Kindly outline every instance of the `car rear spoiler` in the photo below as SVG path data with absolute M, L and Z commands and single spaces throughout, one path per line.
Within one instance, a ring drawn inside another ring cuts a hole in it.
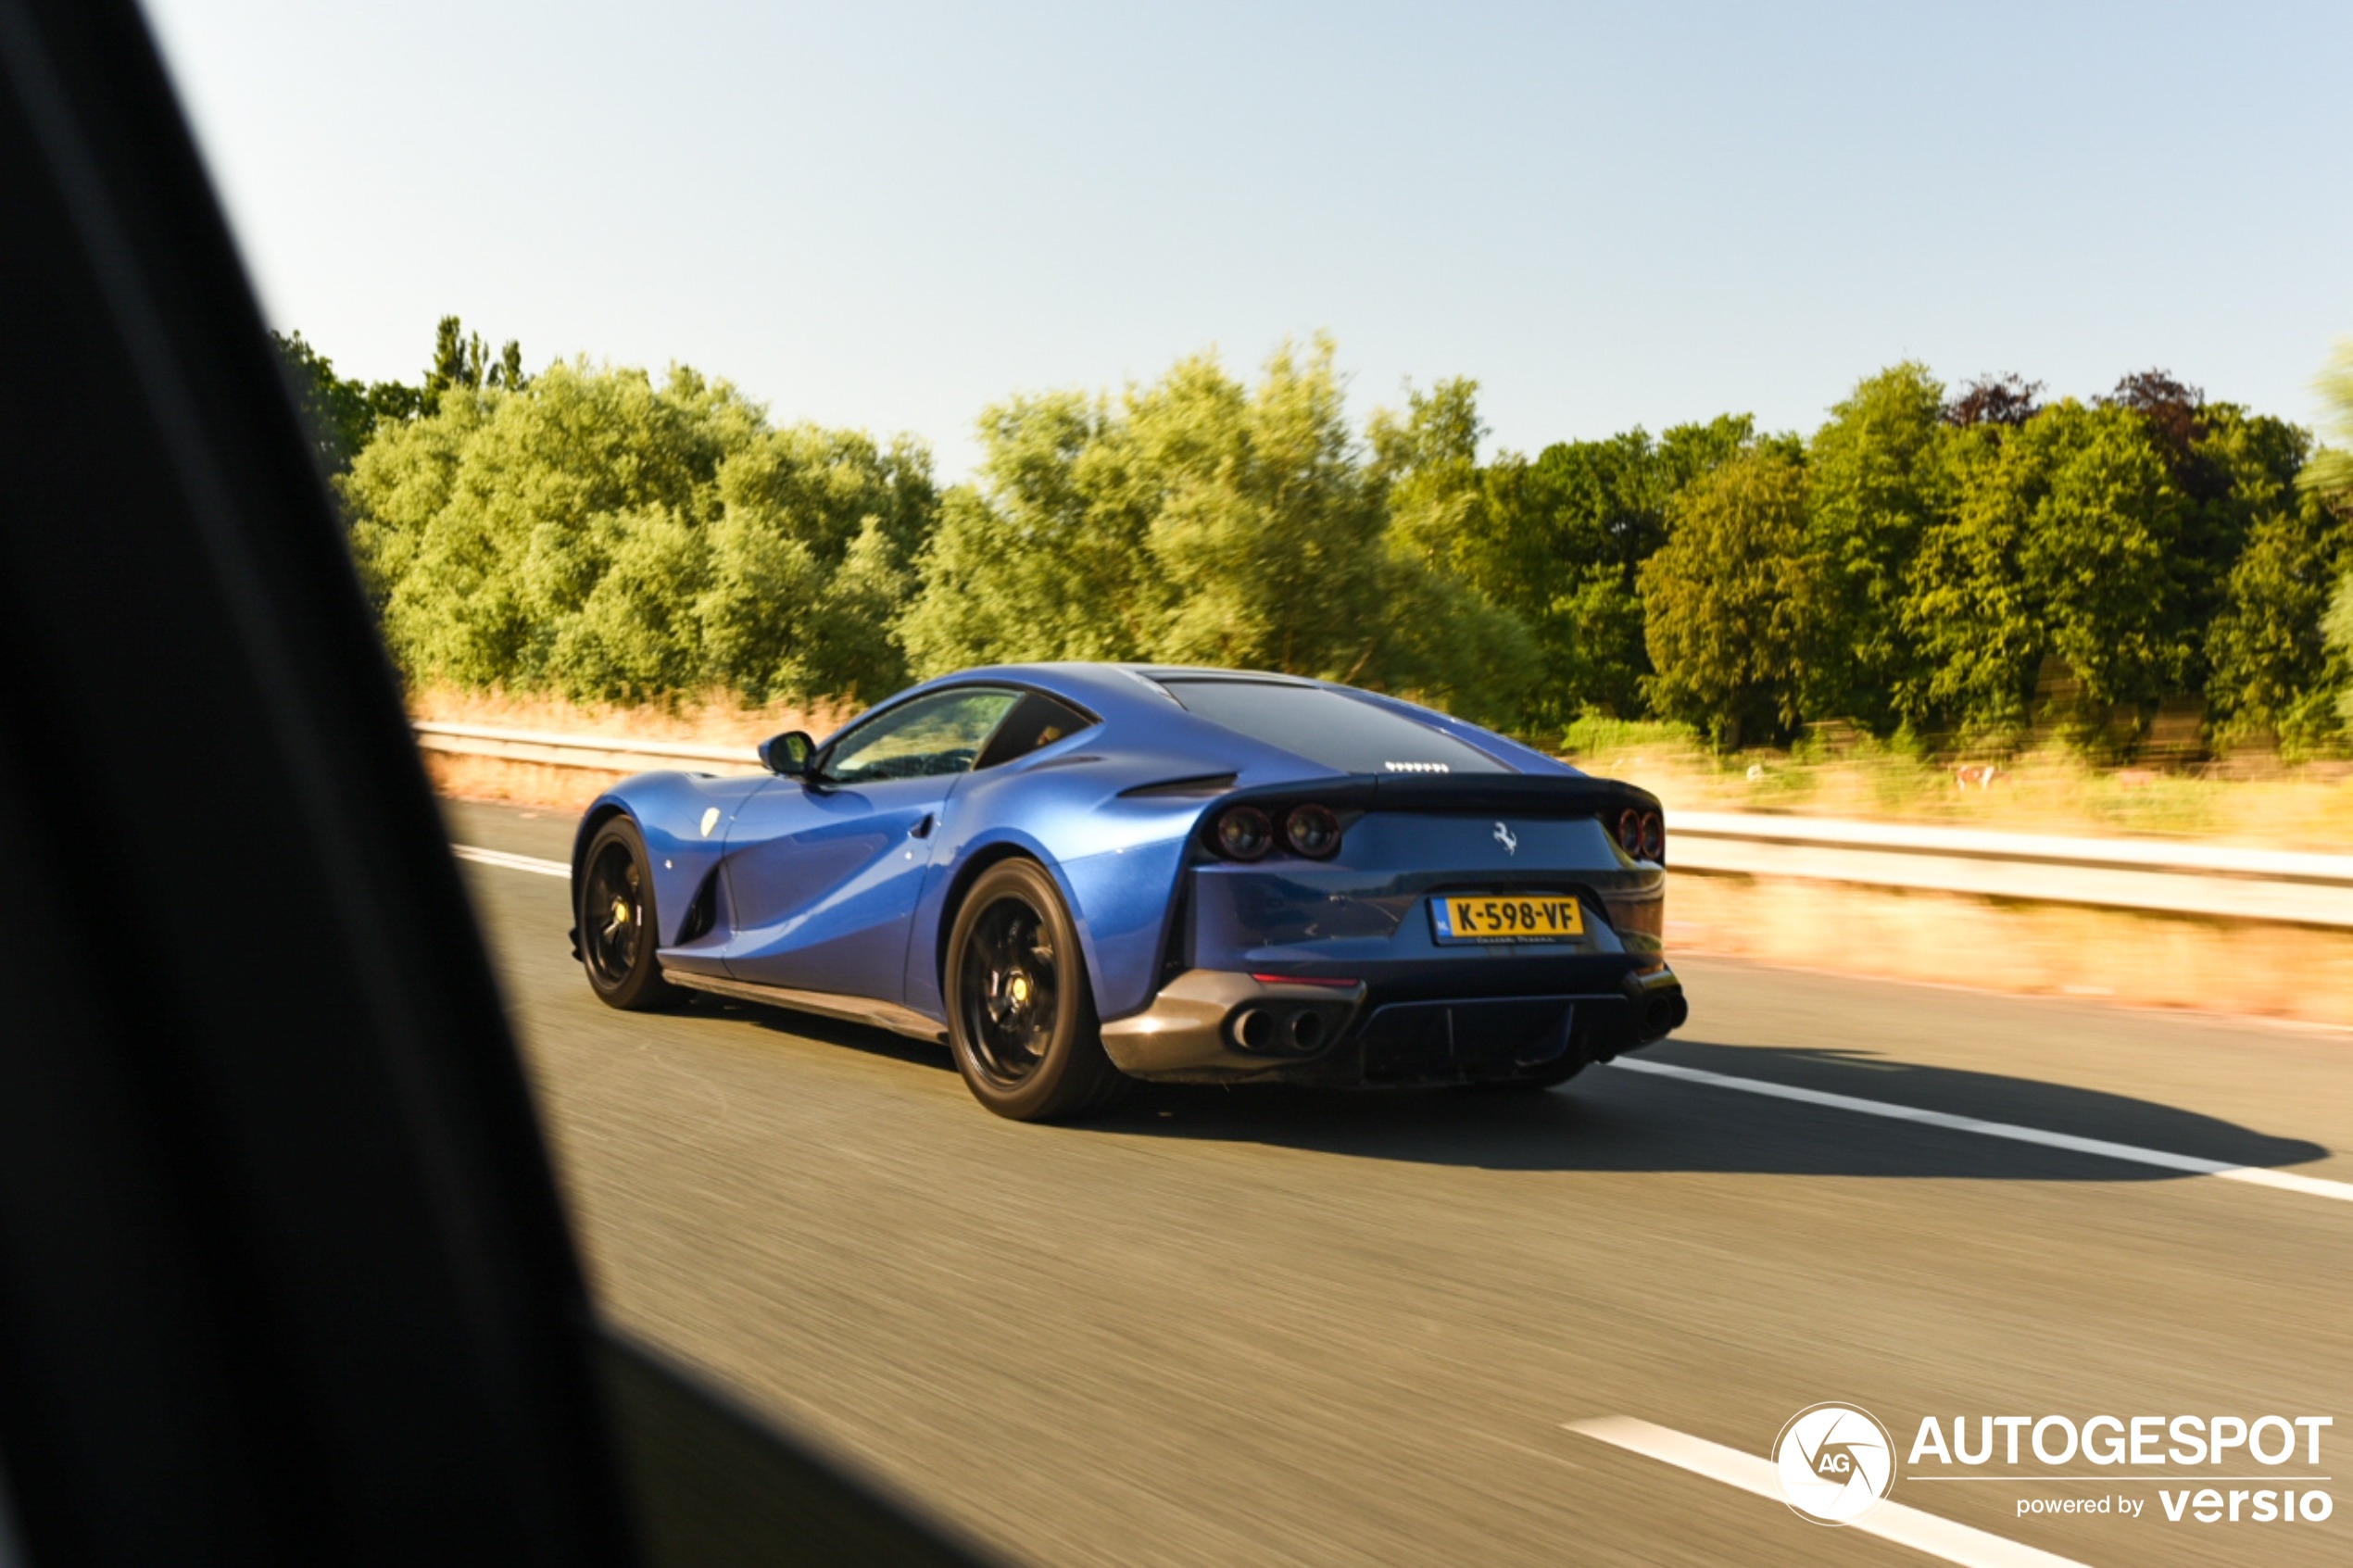
M 1446 814 L 1567 817 L 1608 815 L 1629 809 L 1658 810 L 1661 803 L 1651 792 L 1618 781 L 1586 776 L 1498 773 L 1347 775 L 1323 783 L 1300 782 L 1235 790 L 1224 797 L 1225 803 L 1262 799 L 1314 799 L 1337 809 Z

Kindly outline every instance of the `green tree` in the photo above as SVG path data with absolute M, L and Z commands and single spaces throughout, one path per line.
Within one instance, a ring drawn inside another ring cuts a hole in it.
M 1797 726 L 1806 631 L 1818 596 L 1808 576 L 1806 478 L 1803 463 L 1781 449 L 1759 448 L 1742 454 L 1690 485 L 1669 504 L 1669 537 L 1639 571 L 1648 650 L 1656 672 L 1645 682 L 1652 707 L 1660 716 L 1702 728 L 1720 748 L 1786 740 Z
M 2316 383 L 2330 412 L 2330 433 L 2339 445 L 2321 447 L 2312 454 L 2298 481 L 2307 488 L 2324 495 L 2339 495 L 2353 490 L 2353 338 L 2341 342 Z
M 2113 409 L 2079 412 L 2064 404 L 2035 422 L 2052 445 L 2049 488 L 2036 509 L 2020 555 L 2029 583 L 2046 609 L 2052 650 L 2080 682 L 2096 723 L 2099 709 L 2152 709 L 2164 696 L 2185 688 L 2195 646 L 2176 567 L 2194 515 L 2145 429 L 2112 419 Z
M 983 414 L 983 488 L 951 493 L 919 567 L 921 587 L 899 628 L 919 673 L 1016 659 L 1151 659 L 1308 673 L 1429 694 L 1491 715 L 1506 708 L 1527 650 L 1515 621 L 1424 561 L 1390 530 L 1390 492 L 1422 473 L 1415 456 L 1390 447 L 1391 468 L 1368 458 L 1346 423 L 1332 345 L 1319 339 L 1308 354 L 1280 349 L 1249 388 L 1205 357 L 1180 361 L 1159 382 L 1112 400 L 1067 392 L 1016 399 Z
M 1435 454 L 1424 462 L 1435 480 L 1401 483 L 1397 516 L 1423 559 L 1436 563 L 1529 627 L 1534 649 L 1520 703 L 1528 719 L 1549 729 L 1588 711 L 1631 718 L 1644 712 L 1643 678 L 1651 673 L 1635 574 L 1667 536 L 1666 508 L 1677 491 L 1755 441 L 1753 422 L 1743 415 L 1673 428 L 1656 442 L 1640 429 L 1601 441 L 1554 444 L 1533 460 L 1506 452 L 1483 470 L 1468 470 L 1466 432 L 1475 442 L 1477 427 L 1466 402 L 1471 383 L 1448 383 L 1413 407 L 1406 432 L 1423 431 L 1405 447 Z M 1388 466 L 1403 472 L 1394 442 Z
M 480 332 L 467 332 L 459 317 L 454 314 L 442 317 L 436 326 L 434 350 L 416 395 L 420 411 L 430 411 L 452 389 L 481 391 L 486 387 L 520 391 L 527 384 L 519 340 L 509 340 L 493 359 Z
M 916 672 L 925 676 L 970 665 L 1020 659 L 1138 659 L 1149 658 L 1174 596 L 1150 558 L 1148 534 L 1156 495 L 1139 475 L 1126 420 L 1103 398 L 1066 392 L 1015 398 L 985 410 L 979 421 L 984 489 L 962 485 L 943 497 L 939 525 L 918 565 L 921 586 L 898 624 Z
M 527 383 L 528 378 L 522 367 L 522 352 L 519 341 L 510 339 L 502 346 L 497 363 L 490 367 L 487 375 L 488 384 L 520 392 Z
M 1805 703 L 1810 716 L 1845 717 L 1884 734 L 1899 721 L 1901 694 L 1920 684 L 1923 674 L 1919 655 L 1902 615 L 1913 562 L 1931 522 L 1950 508 L 1944 388 L 1921 365 L 1907 360 L 1864 380 L 1838 405 L 1809 444 L 1806 466 L 1811 488 L 1808 543 L 1822 592 L 1818 619 L 1809 630 L 1813 647 Z
M 441 393 L 453 385 L 477 391 L 485 385 L 519 391 L 526 383 L 519 343 L 510 340 L 485 371 L 482 340 L 464 336 L 459 317 L 444 317 L 437 329 L 435 357 L 419 385 L 388 381 L 367 383 L 336 376 L 332 361 L 308 344 L 300 332 L 271 333 L 313 442 L 321 470 L 331 476 L 343 473 L 379 429 L 413 420 L 437 405 Z
M 2167 695 L 2183 690 L 2196 647 L 2173 560 L 2192 514 L 2142 416 L 2125 406 L 2090 408 L 2068 399 L 2016 427 L 1978 425 L 1950 448 L 1958 499 L 1951 514 L 1929 528 L 1915 566 L 1904 620 L 1930 670 L 1906 717 L 1923 729 L 1953 728 L 1971 735 L 2017 735 L 2030 723 L 2047 661 L 2067 673 L 2075 696 L 2068 710 L 2051 715 L 2082 737 L 2145 713 Z
M 481 390 L 484 380 L 484 348 L 479 334 L 466 334 L 459 315 L 445 315 L 437 324 L 434 350 L 422 384 L 422 399 L 428 411 L 437 408 L 442 397 L 452 389 Z
M 2336 729 L 2335 699 L 2344 687 L 2342 659 L 2332 659 L 2323 627 L 2333 584 L 2347 558 L 2347 523 L 2319 495 L 2307 493 L 2255 523 L 2225 584 L 2222 605 L 2206 632 L 2207 696 L 2218 735 L 2225 740 L 2272 736 L 2292 749 L 2309 750 L 2324 743 Z
M 909 443 L 885 453 L 862 433 L 774 427 L 733 388 L 676 367 L 659 387 L 642 371 L 600 370 L 560 364 L 516 389 L 448 382 L 427 414 L 380 433 L 339 484 L 353 520 L 352 543 L 396 659 L 414 679 L 560 691 L 585 699 L 661 700 L 707 685 L 730 684 L 756 698 L 883 696 L 904 677 L 904 660 L 887 628 L 936 508 L 927 458 Z
M 883 695 L 905 682 L 905 655 L 888 629 L 912 588 L 912 563 L 933 528 L 938 507 L 928 455 L 919 445 L 904 440 L 885 452 L 866 434 L 803 425 L 759 434 L 731 449 L 714 472 L 720 510 L 708 533 L 711 576 L 696 604 L 705 642 L 706 679 L 761 697 L 776 694 Z
M 1508 573 L 1509 566 L 1494 558 L 1492 533 L 1484 516 L 1477 446 L 1487 432 L 1477 411 L 1477 382 L 1463 377 L 1440 382 L 1427 394 L 1408 389 L 1405 414 L 1378 410 L 1366 425 L 1374 483 L 1386 487 L 1394 546 L 1423 564 L 1484 590 Z
M 307 430 L 321 472 L 331 475 L 343 472 L 371 433 L 376 420 L 364 384 L 337 376 L 331 360 L 308 343 L 299 330 L 283 334 L 272 330 L 270 334 Z
M 2232 558 L 2200 560 L 2185 549 L 2176 560 L 2176 574 L 2198 642 L 2197 666 L 2216 737 L 2227 741 L 2271 736 L 2295 751 L 2323 745 L 2337 727 L 2333 701 L 2343 682 L 2328 653 L 2322 628 L 2329 590 L 2345 558 L 2345 521 L 2320 494 L 2296 483 L 2313 454 L 2309 433 L 2279 420 L 2218 403 L 2204 407 L 2195 456 L 2209 478 L 2202 530 L 2209 558 L 2228 547 Z
M 1926 667 L 1925 678 L 1895 694 L 1902 721 L 1925 733 L 1956 733 L 1966 743 L 2015 736 L 2027 726 L 2034 684 L 2049 648 L 2042 611 L 2026 583 L 2020 557 L 2027 521 L 2045 486 L 2040 450 L 2011 442 L 2018 426 L 1986 420 L 1957 428 L 1945 451 L 1955 497 L 1951 510 L 1928 527 L 1913 564 L 1901 616 L 1904 633 Z

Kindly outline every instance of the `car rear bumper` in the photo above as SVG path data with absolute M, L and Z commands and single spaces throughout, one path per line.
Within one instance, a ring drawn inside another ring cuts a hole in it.
M 1467 975 L 1457 966 L 1415 966 L 1369 982 L 1195 969 L 1165 984 L 1150 1008 L 1102 1025 L 1104 1049 L 1122 1071 L 1139 1079 L 1185 1082 L 1283 1082 L 1340 1086 L 1460 1083 L 1560 1076 L 1582 1062 L 1604 1060 L 1664 1037 L 1684 1021 L 1688 1009 L 1679 979 L 1658 960 L 1625 953 L 1481 964 L 1476 994 L 1461 995 Z

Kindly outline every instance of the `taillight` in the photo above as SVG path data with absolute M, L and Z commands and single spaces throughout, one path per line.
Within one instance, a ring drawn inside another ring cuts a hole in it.
M 1214 829 L 1215 844 L 1221 853 L 1233 859 L 1253 861 L 1264 857 L 1272 846 L 1274 838 L 1273 825 L 1265 813 L 1253 807 L 1240 806 L 1227 809 L 1217 820 Z
M 1284 820 L 1283 830 L 1285 841 L 1293 851 L 1306 858 L 1316 859 L 1327 859 L 1337 852 L 1340 843 L 1341 830 L 1336 815 L 1325 806 L 1310 803 L 1293 807 Z
M 1656 811 L 1642 812 L 1641 828 L 1642 858 L 1664 865 L 1666 859 L 1666 832 L 1662 815 Z
M 1631 858 L 1641 859 L 1642 855 L 1642 812 L 1634 809 L 1628 809 L 1621 812 L 1616 824 L 1616 835 L 1620 847 Z

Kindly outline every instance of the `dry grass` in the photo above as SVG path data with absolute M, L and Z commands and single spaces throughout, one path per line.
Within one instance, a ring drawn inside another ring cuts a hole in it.
M 854 705 L 832 703 L 747 705 L 736 694 L 720 692 L 663 708 L 575 704 L 553 696 L 468 692 L 442 686 L 411 692 L 408 707 L 412 720 L 469 723 L 510 729 L 748 746 L 785 731 L 800 728 L 821 738 L 858 711 Z M 429 751 L 422 754 L 437 792 L 454 797 L 579 810 L 624 773 Z
M 573 811 L 582 811 L 599 793 L 626 775 L 617 771 L 557 766 L 427 750 L 420 753 L 436 794 L 451 798 L 522 805 Z
M 1689 743 L 1655 739 L 1591 746 L 1571 756 L 1580 768 L 1641 784 L 1674 810 L 1765 811 L 1923 822 L 2042 834 L 2167 836 L 2256 847 L 2353 852 L 2353 770 L 2343 763 L 2318 762 L 2292 768 L 2264 759 L 2196 771 L 2095 768 L 2057 748 L 2031 752 L 1996 765 L 1991 784 L 1957 783 L 1958 769 L 1864 744 L 1816 758 L 1762 751 L 1719 759 Z
M 1669 886 L 1667 949 L 1740 956 L 1789 966 L 1949 984 L 2016 993 L 2074 996 L 2134 1004 L 2274 1016 L 2353 1026 L 2353 940 L 2342 933 L 2267 923 L 2003 901 L 1969 896 L 1679 872 Z
M 720 745 L 752 745 L 786 730 L 802 729 L 821 738 L 860 710 L 857 705 L 837 703 L 748 705 L 736 694 L 720 691 L 660 708 L 576 704 L 553 696 L 463 691 L 439 686 L 410 693 L 409 706 L 411 719 L 570 734 L 599 734 Z

